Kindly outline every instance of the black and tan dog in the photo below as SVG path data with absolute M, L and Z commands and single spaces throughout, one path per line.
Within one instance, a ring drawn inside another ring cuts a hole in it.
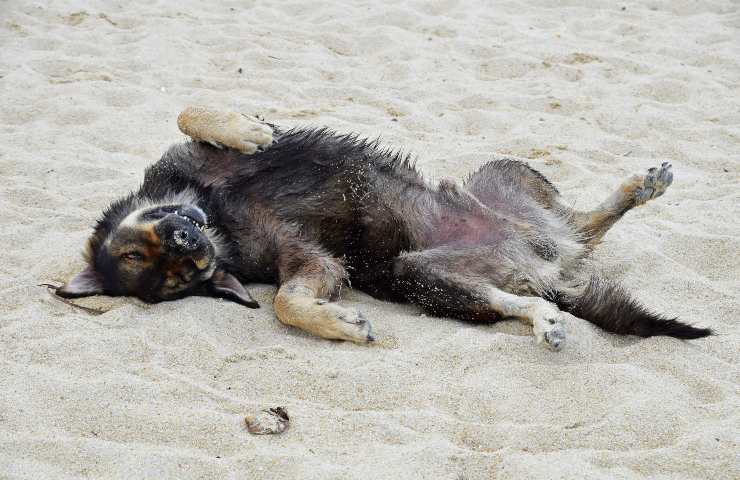
M 561 202 L 557 189 L 539 173 L 523 163 L 509 159 L 486 164 L 461 185 L 445 180 L 434 186 L 427 184 L 406 158 L 352 135 L 337 135 L 325 130 L 286 130 L 234 113 L 189 107 L 177 120 L 182 131 L 197 141 L 172 146 L 157 163 L 148 168 L 141 188 L 110 205 L 98 222 L 86 248 L 87 267 L 57 291 L 60 296 L 75 297 L 98 294 L 133 295 L 151 303 L 194 295 L 207 295 L 230 299 L 250 307 L 258 306 L 242 284 L 252 282 L 278 283 L 273 308 L 281 321 L 320 336 L 363 343 L 373 340 L 370 322 L 358 312 L 333 303 L 346 281 L 373 295 L 416 303 L 432 314 L 484 322 L 513 317 L 532 325 L 537 340 L 556 350 L 562 347 L 566 336 L 560 322 L 561 308 L 612 332 L 644 336 L 663 335 L 689 339 L 706 336 L 712 332 L 649 312 L 612 281 L 578 276 L 583 260 L 609 229 L 627 211 L 663 194 L 672 181 L 671 165 L 665 164 L 629 178 L 593 212 L 576 212 Z

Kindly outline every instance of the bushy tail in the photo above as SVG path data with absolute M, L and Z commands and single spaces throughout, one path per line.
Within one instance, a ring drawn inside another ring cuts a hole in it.
M 697 328 L 679 321 L 675 318 L 668 318 L 652 312 L 630 296 L 620 285 L 594 277 L 580 294 L 572 296 L 562 293 L 555 294 L 551 300 L 558 304 L 561 309 L 586 320 L 610 332 L 621 334 L 630 334 L 645 337 L 661 335 L 670 336 L 683 339 L 692 339 L 704 337 L 713 334 L 713 330 L 706 328 Z

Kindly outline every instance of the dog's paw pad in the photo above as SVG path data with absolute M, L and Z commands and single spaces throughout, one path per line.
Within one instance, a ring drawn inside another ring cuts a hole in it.
M 647 170 L 647 174 L 636 176 L 636 187 L 634 191 L 635 199 L 639 205 L 662 195 L 672 183 L 673 179 L 672 166 L 669 162 L 665 162 L 659 167 L 653 167 Z

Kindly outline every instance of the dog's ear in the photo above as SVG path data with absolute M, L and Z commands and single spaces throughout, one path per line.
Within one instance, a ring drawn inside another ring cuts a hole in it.
M 250 308 L 260 308 L 259 304 L 244 287 L 238 279 L 231 274 L 217 268 L 208 283 L 206 295 L 218 298 L 222 298 L 230 300 Z
M 56 294 L 62 297 L 71 298 L 83 297 L 102 294 L 103 288 L 100 278 L 91 266 L 88 266 L 62 286 L 56 290 Z

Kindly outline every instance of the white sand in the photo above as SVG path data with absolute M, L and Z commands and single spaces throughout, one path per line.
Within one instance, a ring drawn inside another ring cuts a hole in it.
M 0 478 L 468 479 L 499 478 L 739 478 L 740 406 L 740 333 L 740 4 L 730 1 L 594 1 L 418 2 L 380 7 L 374 2 L 265 1 L 181 2 L 0 2 L 0 239 Z M 579 208 L 594 205 L 628 174 L 670 160 L 677 176 L 666 196 L 628 215 L 610 233 L 595 258 L 607 274 L 630 285 L 645 303 L 690 322 L 715 328 L 721 335 L 695 342 L 613 336 L 568 315 L 569 345 L 558 354 L 535 345 L 528 329 L 511 321 L 485 327 L 421 316 L 415 307 L 385 303 L 351 291 L 343 302 L 363 308 L 382 339 L 374 348 L 321 340 L 277 323 L 270 305 L 273 286 L 255 286 L 262 310 L 201 298 L 148 307 L 132 299 L 93 298 L 81 303 L 110 310 L 94 316 L 53 299 L 38 282 L 65 280 L 82 267 L 81 248 L 103 206 L 140 183 L 144 167 L 181 138 L 174 121 L 182 106 L 194 103 L 258 114 L 283 125 L 320 124 L 377 137 L 420 154 L 419 166 L 432 177 L 461 177 L 498 152 L 528 157 Z M 292 415 L 292 428 L 278 437 L 252 437 L 244 430 L 243 416 L 254 408 L 284 404 Z

